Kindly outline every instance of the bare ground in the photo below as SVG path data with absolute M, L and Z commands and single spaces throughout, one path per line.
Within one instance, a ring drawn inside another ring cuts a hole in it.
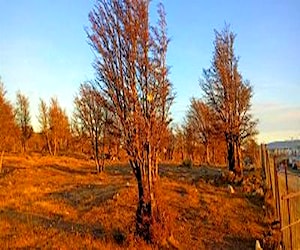
M 130 168 L 124 164 L 115 164 L 106 168 L 105 173 L 99 175 L 95 173 L 93 163 L 64 157 L 54 158 L 34 156 L 30 157 L 17 157 L 12 156 L 4 158 L 2 173 L 0 175 L 0 248 L 87 249 L 93 248 L 102 249 L 149 249 L 158 247 L 148 245 L 134 238 L 135 221 L 135 212 L 137 201 L 137 190 L 135 180 Z M 261 239 L 268 226 L 264 223 L 263 200 L 259 197 L 246 195 L 237 188 L 234 194 L 229 193 L 227 185 L 212 180 L 221 175 L 222 170 L 206 167 L 195 167 L 190 169 L 174 165 L 163 165 L 160 169 L 160 182 L 163 202 L 171 218 L 172 237 L 179 249 L 254 249 L 256 239 Z M 166 244 L 163 248 L 172 249 L 172 244 Z

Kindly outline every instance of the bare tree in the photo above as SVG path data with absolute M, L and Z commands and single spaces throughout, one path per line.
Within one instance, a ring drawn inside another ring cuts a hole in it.
M 229 169 L 239 175 L 242 175 L 241 144 L 246 138 L 256 133 L 256 121 L 254 121 L 250 112 L 252 92 L 253 94 L 252 88 L 248 81 L 243 80 L 242 76 L 238 70 L 238 59 L 234 53 L 234 46 L 235 36 L 229 29 L 227 26 L 220 32 L 215 31 L 215 40 L 214 45 L 215 49 L 211 67 L 208 69 L 203 71 L 204 78 L 200 83 L 201 87 L 204 92 L 207 103 L 214 111 L 217 115 L 219 120 L 223 122 L 223 132 L 226 138 Z
M 164 160 L 170 161 L 168 160 L 173 160 L 174 156 L 175 144 L 175 136 L 173 130 L 173 128 L 169 128 L 168 131 L 168 133 L 166 135 L 166 144 L 163 150 L 163 156 Z
M 184 150 L 186 153 L 185 163 L 186 162 L 188 162 L 193 163 L 195 160 L 195 156 L 198 144 L 196 132 L 195 134 L 195 128 L 186 123 L 185 123 L 182 128 L 183 130 L 184 149 Z
M 86 83 L 80 85 L 79 95 L 75 98 L 74 103 L 75 105 L 74 118 L 77 124 L 81 127 L 81 131 L 87 135 L 90 141 L 93 150 L 93 154 L 98 172 L 102 172 L 104 169 L 104 145 L 106 125 L 108 122 L 108 111 L 103 104 L 102 98 L 99 92 L 94 89 L 90 84 Z M 99 156 L 99 151 L 100 143 L 102 137 L 102 149 L 101 160 Z
M 50 143 L 49 131 L 50 127 L 49 122 L 48 109 L 47 104 L 41 99 L 40 98 L 39 110 L 39 114 L 38 119 L 40 126 L 40 130 L 45 142 L 45 144 L 50 154 L 51 156 L 52 154 L 52 149 Z
M 31 125 L 30 109 L 29 104 L 29 99 L 19 91 L 16 96 L 16 102 L 15 113 L 16 121 L 21 132 L 20 135 L 21 143 L 23 152 L 26 152 L 26 145 L 28 140 L 29 140 L 33 133 L 33 129 Z
M 217 119 L 215 114 L 211 108 L 202 101 L 198 99 L 192 98 L 190 106 L 187 115 L 187 127 L 191 132 L 195 134 L 196 140 L 199 143 L 203 144 L 205 148 L 205 163 L 209 164 L 211 163 L 210 156 L 211 155 L 210 151 L 210 147 L 215 137 L 221 135 L 217 133 L 219 132 L 219 128 Z
M 242 146 L 243 148 L 244 158 L 245 162 L 247 165 L 258 166 L 259 162 L 259 150 L 260 150 L 259 146 L 253 137 L 248 137 L 244 142 Z
M 66 113 L 60 106 L 57 99 L 55 98 L 51 98 L 50 105 L 48 110 L 49 131 L 50 140 L 50 144 L 52 148 L 51 151 L 54 156 L 58 154 L 56 153 L 61 150 L 66 150 L 68 145 L 68 141 L 71 135 L 69 122 Z
M 49 108 L 43 100 L 40 100 L 39 111 L 39 115 L 38 120 L 40 125 L 40 129 L 45 141 L 47 147 L 50 154 L 54 156 L 57 155 L 58 151 L 63 150 L 67 150 L 69 141 L 71 137 L 71 132 L 67 114 L 60 106 L 56 98 L 51 98 Z
M 9 101 L 5 98 L 6 93 L 3 82 L 2 82 L 0 77 L 0 150 L 1 154 L 0 161 L 0 171 L 1 171 L 4 152 L 12 148 L 18 130 L 15 122 L 13 108 Z
M 174 144 L 174 150 L 178 161 L 178 157 L 179 155 L 179 160 L 183 161 L 186 155 L 186 135 L 185 128 L 181 126 L 177 125 L 176 127 L 175 125 L 174 132 L 175 141 Z
M 156 187 L 158 176 L 158 162 L 163 143 L 163 134 L 167 132 L 169 109 L 173 99 L 171 84 L 168 79 L 168 69 L 166 63 L 166 54 L 169 40 L 166 35 L 166 28 L 165 13 L 162 5 L 158 6 L 159 20 L 157 27 L 149 27 L 149 0 L 99 0 L 96 6 L 89 16 L 91 24 L 91 29 L 89 36 L 91 44 L 97 54 L 97 59 L 94 66 L 97 73 L 97 86 L 106 101 L 106 105 L 116 116 L 121 129 L 125 149 L 129 157 L 129 161 L 137 180 L 139 201 L 136 216 L 136 230 L 138 235 L 147 241 L 151 241 L 153 230 L 151 230 L 153 224 L 161 222 L 161 215 L 157 201 Z

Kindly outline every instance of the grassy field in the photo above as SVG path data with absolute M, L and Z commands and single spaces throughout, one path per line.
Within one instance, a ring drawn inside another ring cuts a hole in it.
M 82 161 L 66 157 L 54 158 L 35 156 L 25 157 L 5 156 L 0 176 L 0 248 L 87 249 L 93 248 L 102 249 L 150 249 L 154 247 L 135 239 L 134 235 L 137 198 L 136 182 L 129 166 L 125 164 L 112 164 L 100 175 L 96 174 L 92 162 Z M 160 182 L 163 202 L 170 215 L 173 238 L 179 249 L 254 249 L 256 239 L 260 239 L 268 226 L 264 223 L 263 200 L 256 197 L 243 194 L 238 188 L 234 194 L 229 193 L 227 185 L 215 181 L 221 174 L 222 170 L 205 167 L 195 167 L 191 169 L 173 165 L 163 165 L 160 169 Z M 165 249 L 172 248 L 170 244 L 166 244 Z

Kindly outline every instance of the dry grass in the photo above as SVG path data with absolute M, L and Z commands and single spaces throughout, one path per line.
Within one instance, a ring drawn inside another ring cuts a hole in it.
M 5 248 L 27 248 L 70 249 L 94 248 L 101 249 L 146 249 L 157 248 L 136 240 L 134 236 L 137 195 L 136 183 L 129 167 L 125 165 L 114 165 L 107 167 L 106 172 L 100 175 L 96 174 L 92 162 L 82 161 L 64 157 L 56 158 L 34 156 L 26 158 L 14 157 L 4 157 L 3 170 L 0 176 L 0 247 Z M 171 226 L 174 238 L 181 249 L 254 249 L 256 239 L 261 239 L 266 227 L 263 217 L 262 202 L 254 197 L 246 196 L 238 190 L 233 194 L 228 193 L 227 184 L 217 184 L 211 181 L 221 173 L 217 169 L 201 167 L 191 169 L 175 166 L 167 165 L 160 168 L 162 200 L 172 219 Z M 166 244 L 163 248 L 171 247 Z

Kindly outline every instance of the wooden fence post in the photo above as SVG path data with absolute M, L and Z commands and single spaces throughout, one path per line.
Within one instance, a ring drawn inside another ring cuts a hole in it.
M 288 181 L 287 169 L 287 165 L 285 165 L 285 180 L 286 192 L 287 196 L 289 194 Z M 290 207 L 290 202 L 288 197 L 287 201 L 287 205 L 288 219 L 288 223 L 290 226 L 291 222 Z M 291 250 L 293 250 L 293 244 L 292 231 L 291 227 L 289 227 L 290 243 Z
M 267 168 L 268 176 L 267 175 L 269 182 L 269 188 L 271 191 L 273 198 L 276 198 L 274 197 L 273 186 L 271 173 L 271 165 L 268 152 L 267 151 L 265 147 L 265 159 Z
M 278 164 L 276 156 L 275 155 L 273 159 L 274 165 L 274 175 L 275 195 L 276 207 L 277 219 L 279 220 L 280 230 L 280 242 L 284 241 L 283 240 L 283 231 L 281 230 L 282 226 L 281 208 L 281 203 L 279 187 L 278 174 Z
M 264 178 L 266 182 L 267 188 L 269 188 L 269 185 L 268 180 L 269 182 L 267 169 L 266 162 L 266 154 L 265 145 L 263 144 L 261 144 L 261 160 L 263 172 Z

